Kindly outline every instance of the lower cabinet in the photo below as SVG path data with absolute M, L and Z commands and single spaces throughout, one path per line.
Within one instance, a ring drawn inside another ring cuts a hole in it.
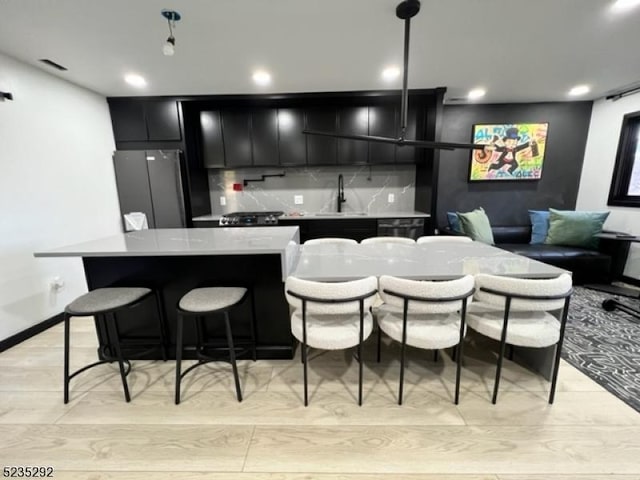
M 286 226 L 299 226 L 300 230 L 300 241 L 302 243 L 309 239 L 333 237 L 350 238 L 359 241 L 377 235 L 377 219 L 368 218 L 366 219 L 340 219 L 334 220 L 330 219 L 314 220 L 292 220 L 288 219 L 280 220 L 279 225 Z

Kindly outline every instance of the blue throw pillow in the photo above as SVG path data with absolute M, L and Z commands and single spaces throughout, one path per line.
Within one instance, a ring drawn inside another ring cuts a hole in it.
M 458 217 L 456 212 L 447 212 L 447 217 L 450 229 L 457 233 L 461 233 L 460 234 L 464 233 Z
M 532 228 L 532 232 L 530 244 L 543 244 L 547 236 L 548 231 L 549 227 L 549 211 L 528 210 L 529 215 Z

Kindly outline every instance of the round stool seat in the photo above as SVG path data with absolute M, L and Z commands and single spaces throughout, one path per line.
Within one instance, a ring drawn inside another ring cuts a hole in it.
M 240 302 L 247 292 L 247 288 L 237 287 L 208 287 L 206 288 L 197 288 L 190 291 L 182 297 L 179 303 L 179 308 L 187 312 L 209 312 L 230 307 Z
M 114 287 L 112 288 L 101 288 L 93 290 L 79 297 L 69 304 L 65 309 L 66 312 L 73 315 L 89 315 L 112 310 L 124 307 L 139 300 L 151 292 L 149 288 L 127 287 Z

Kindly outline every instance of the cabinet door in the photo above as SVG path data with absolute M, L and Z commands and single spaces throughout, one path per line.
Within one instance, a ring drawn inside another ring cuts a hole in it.
M 144 106 L 142 101 L 125 99 L 109 99 L 109 105 L 114 135 L 115 142 L 138 141 L 147 141 L 147 133 L 145 121 Z
M 181 134 L 178 107 L 176 100 L 153 100 L 145 102 L 145 113 L 148 137 L 148 141 L 180 141 L 182 137 Z
M 222 120 L 222 129 L 224 141 L 225 163 L 226 167 L 243 167 L 252 165 L 252 156 L 250 130 L 250 121 L 251 115 L 249 111 L 244 109 L 236 109 L 232 110 L 224 110 L 221 112 Z
M 326 165 L 337 164 L 337 160 L 338 152 L 337 147 L 338 143 L 336 138 L 320 136 L 307 135 L 307 163 L 310 165 Z M 306 125 L 309 130 L 316 130 L 326 132 L 337 133 L 337 109 L 330 107 L 318 107 L 306 109 Z
M 128 213 L 135 212 L 141 212 L 146 215 L 149 228 L 155 228 L 154 218 L 146 155 L 144 151 L 115 151 L 113 158 L 116 182 L 121 213 L 123 216 Z
M 302 109 L 294 108 L 284 108 L 278 109 L 279 157 L 280 165 L 306 165 L 306 136 L 302 132 L 304 125 L 304 113 Z
M 252 112 L 251 119 L 252 151 L 253 149 L 253 166 L 259 166 L 278 165 L 279 161 L 278 152 L 278 132 L 277 109 L 258 109 Z
M 339 110 L 339 133 L 343 134 L 368 135 L 368 107 L 346 107 Z M 338 144 L 338 163 L 343 164 L 362 164 L 367 163 L 369 145 L 367 141 L 357 140 L 339 139 Z
M 416 163 L 417 154 L 419 149 L 409 146 L 396 146 L 396 163 L 404 163 L 411 164 Z M 410 139 L 416 139 L 419 108 L 411 106 L 411 100 L 409 100 L 409 105 L 407 126 L 405 138 Z M 401 120 L 399 117 L 398 122 L 398 135 L 400 132 L 400 126 Z
M 369 107 L 369 135 L 396 138 L 398 135 L 397 130 L 396 107 L 392 105 L 386 105 L 384 106 L 373 106 Z M 369 142 L 369 162 L 373 164 L 386 164 L 395 163 L 396 147 L 392 144 Z
M 206 168 L 221 168 L 225 166 L 224 157 L 224 147 L 220 117 L 219 111 L 202 111 L 200 115 L 201 139 L 202 143 L 203 163 Z

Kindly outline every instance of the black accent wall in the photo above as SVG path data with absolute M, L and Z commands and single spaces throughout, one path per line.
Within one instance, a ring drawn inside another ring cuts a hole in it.
M 593 102 L 580 102 L 536 103 L 528 104 L 488 104 L 484 105 L 444 106 L 441 141 L 470 142 L 472 138 L 472 125 L 484 123 L 549 123 L 546 151 L 541 179 L 536 181 L 500 181 L 471 183 L 467 181 L 471 154 L 469 150 L 441 151 L 440 156 L 437 195 L 437 226 L 447 226 L 446 211 L 469 211 L 482 206 L 493 225 L 529 225 L 528 209 L 574 209 L 577 196 Z

